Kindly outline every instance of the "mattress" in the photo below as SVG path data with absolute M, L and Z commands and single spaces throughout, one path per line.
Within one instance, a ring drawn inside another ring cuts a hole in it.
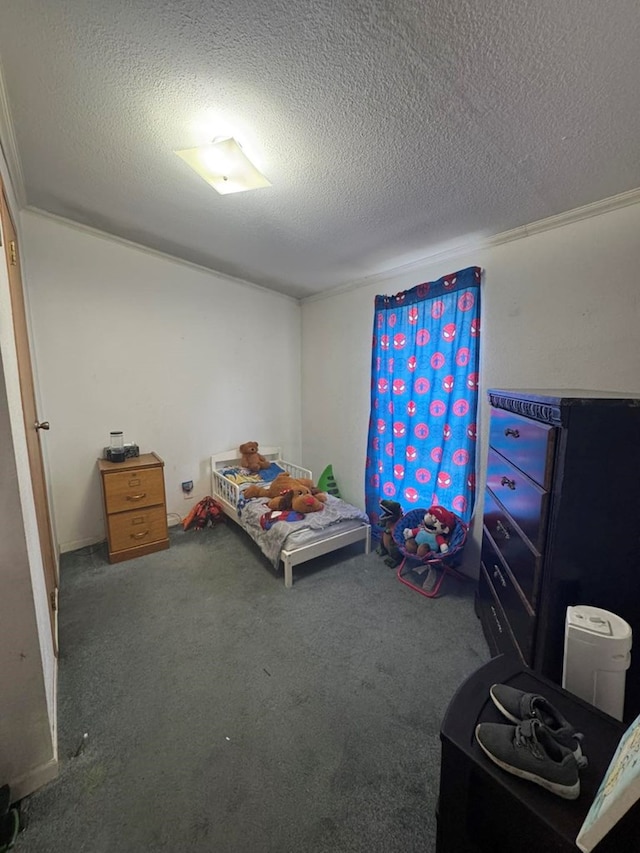
M 334 496 L 328 495 L 322 511 L 307 514 L 297 520 L 277 521 L 266 527 L 271 520 L 266 498 L 255 498 L 248 501 L 240 508 L 238 521 L 260 548 L 273 565 L 277 567 L 281 550 L 293 550 L 301 546 L 317 542 L 345 531 L 354 529 L 369 524 L 368 517 L 362 510 Z

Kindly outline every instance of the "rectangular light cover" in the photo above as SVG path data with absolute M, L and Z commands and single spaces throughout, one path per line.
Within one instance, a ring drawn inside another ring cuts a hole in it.
M 246 156 L 234 138 L 226 138 L 207 145 L 175 152 L 221 195 L 241 192 L 262 187 L 271 186 L 270 182 L 261 174 Z

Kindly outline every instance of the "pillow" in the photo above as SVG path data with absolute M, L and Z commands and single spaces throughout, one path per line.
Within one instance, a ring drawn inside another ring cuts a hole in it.
M 272 482 L 279 473 L 284 473 L 284 469 L 280 466 L 274 462 L 271 462 L 269 468 L 260 471 L 260 477 L 263 482 L 268 483 Z

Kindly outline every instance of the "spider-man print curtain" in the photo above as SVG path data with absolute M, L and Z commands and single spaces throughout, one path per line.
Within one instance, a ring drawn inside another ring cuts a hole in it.
M 414 508 L 441 504 L 468 522 L 472 514 L 475 495 L 475 461 L 479 355 L 481 269 L 470 267 L 432 282 L 424 283 L 394 296 L 376 296 L 373 335 L 371 404 L 365 479 L 366 509 L 373 523 L 378 521 L 381 499 L 397 500 L 405 513 Z

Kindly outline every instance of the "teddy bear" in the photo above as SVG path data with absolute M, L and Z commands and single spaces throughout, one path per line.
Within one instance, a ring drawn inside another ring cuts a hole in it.
M 243 495 L 247 500 L 256 497 L 266 497 L 270 499 L 275 499 L 280 497 L 286 492 L 295 491 L 299 494 L 313 495 L 319 501 L 323 503 L 326 501 L 327 497 L 326 493 L 320 491 L 315 485 L 311 479 L 305 478 L 294 478 L 287 472 L 280 472 L 267 487 L 263 487 L 255 485 L 250 485 L 244 490 Z
M 408 553 L 415 554 L 420 557 L 424 557 L 432 553 L 446 553 L 449 549 L 448 541 L 455 525 L 455 516 L 444 507 L 435 505 L 426 510 L 421 524 L 413 529 L 405 528 L 403 534 L 405 541 L 405 548 Z
M 382 530 L 381 541 L 375 552 L 379 555 L 385 557 L 384 564 L 391 568 L 395 568 L 401 560 L 399 549 L 393 538 L 393 530 L 403 515 L 403 511 L 399 502 L 383 499 L 379 503 L 381 510 L 379 518 L 379 523 Z
M 258 442 L 250 441 L 240 444 L 239 451 L 241 455 L 241 467 L 245 468 L 254 473 L 270 467 L 270 462 L 258 452 Z

